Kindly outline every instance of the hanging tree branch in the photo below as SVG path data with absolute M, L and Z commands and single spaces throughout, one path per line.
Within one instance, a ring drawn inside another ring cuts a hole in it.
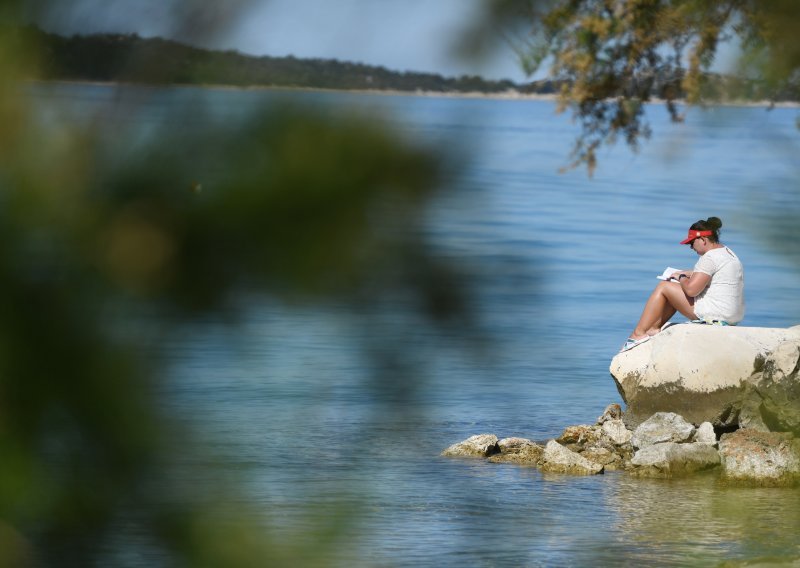
M 736 98 L 761 100 L 800 99 L 800 42 L 795 31 L 800 27 L 800 4 L 794 0 L 775 0 L 768 2 L 753 0 L 492 0 L 494 22 L 502 27 L 527 25 L 527 36 L 515 45 L 524 69 L 530 75 L 547 63 L 549 79 L 559 86 L 559 111 L 571 109 L 582 130 L 573 148 L 568 169 L 585 164 L 591 176 L 597 164 L 596 152 L 601 145 L 615 143 L 620 136 L 635 152 L 642 138 L 648 139 L 652 131 L 643 112 L 643 103 L 662 100 L 672 120 L 683 121 L 678 102 L 696 104 Z M 723 77 L 710 73 L 721 43 L 735 40 L 741 45 L 740 64 L 735 75 Z

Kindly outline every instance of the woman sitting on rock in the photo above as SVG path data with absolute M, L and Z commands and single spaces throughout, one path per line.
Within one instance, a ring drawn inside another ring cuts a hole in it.
M 690 227 L 687 237 L 679 244 L 688 244 L 700 257 L 693 270 L 676 271 L 666 280 L 659 283 L 647 301 L 637 325 L 623 346 L 621 352 L 643 343 L 659 332 L 677 311 L 697 323 L 711 323 L 721 325 L 734 325 L 740 322 L 744 315 L 744 291 L 743 268 L 739 259 L 729 248 L 719 242 L 719 231 L 723 225 L 718 217 L 711 217 L 705 221 L 699 220 Z

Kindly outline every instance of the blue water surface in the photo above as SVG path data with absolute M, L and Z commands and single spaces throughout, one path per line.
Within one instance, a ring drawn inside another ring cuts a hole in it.
M 411 141 L 453 156 L 445 190 L 433 201 L 423 230 L 439 256 L 460 265 L 477 320 L 475 344 L 416 323 L 400 305 L 368 318 L 340 305 L 287 306 L 258 300 L 239 329 L 209 320 L 162 347 L 171 371 L 164 388 L 164 405 L 179 419 L 195 428 L 217 466 L 233 471 L 245 489 L 248 503 L 263 513 L 264 531 L 316 547 L 319 525 L 336 524 L 343 508 L 354 512 L 341 528 L 334 563 L 374 566 L 575 566 L 600 565 L 715 566 L 726 560 L 800 557 L 800 492 L 795 489 L 725 488 L 709 475 L 682 481 L 639 480 L 617 472 L 588 478 L 545 475 L 534 469 L 441 458 L 438 454 L 448 445 L 480 432 L 547 440 L 570 424 L 592 423 L 609 402 L 622 402 L 608 371 L 611 359 L 636 322 L 644 302 L 665 266 L 692 267 L 697 257 L 679 243 L 690 223 L 715 215 L 723 220 L 722 240 L 741 257 L 746 273 L 747 314 L 742 326 L 786 327 L 800 324 L 798 243 L 783 243 L 774 230 L 800 209 L 797 109 L 729 107 L 690 110 L 684 125 L 670 124 L 665 108 L 653 104 L 647 111 L 655 136 L 635 155 L 622 146 L 601 149 L 593 178 L 583 168 L 561 173 L 578 130 L 567 114 L 558 115 L 553 102 L 331 93 L 182 89 L 148 89 L 65 85 L 35 91 L 43 102 L 68 100 L 75 114 L 104 112 L 110 121 L 124 121 L 128 105 L 144 106 L 152 124 L 171 120 L 173 108 L 210 107 L 223 118 L 287 100 L 328 112 L 372 114 L 389 123 Z M 412 395 L 398 402 L 382 389 L 364 344 L 383 336 L 398 345 L 418 377 Z

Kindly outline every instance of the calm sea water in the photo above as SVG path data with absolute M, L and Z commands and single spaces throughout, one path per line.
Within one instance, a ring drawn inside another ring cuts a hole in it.
M 441 458 L 438 454 L 447 446 L 478 432 L 543 440 L 557 436 L 567 424 L 592 423 L 609 402 L 621 402 L 607 368 L 638 317 L 643 303 L 665 266 L 692 267 L 696 256 L 679 242 L 692 222 L 713 215 L 723 218 L 723 241 L 738 253 L 746 269 L 747 315 L 742 325 L 784 327 L 800 324 L 800 257 L 796 230 L 782 247 L 771 240 L 776 227 L 793 227 L 800 204 L 799 136 L 794 126 L 798 110 L 725 107 L 690 112 L 686 125 L 670 125 L 663 107 L 647 109 L 656 135 L 636 156 L 621 147 L 600 151 L 600 167 L 592 179 L 582 169 L 560 175 L 577 128 L 549 102 L 281 92 L 59 86 L 33 89 L 42 106 L 66 101 L 77 114 L 107 113 L 124 122 L 128 105 L 146 102 L 146 113 L 135 119 L 155 123 L 169 119 L 172 109 L 201 102 L 218 112 L 234 114 L 285 98 L 335 112 L 379 113 L 409 138 L 460 154 L 465 166 L 451 169 L 448 190 L 432 206 L 426 229 L 440 256 L 462 264 L 484 341 L 477 350 L 407 319 L 401 307 L 367 319 L 336 305 L 292 306 L 255 302 L 239 331 L 209 320 L 163 348 L 172 368 L 164 394 L 169 411 L 195 427 L 210 454 L 241 481 L 248 503 L 263 513 L 266 532 L 318 547 L 321 527 L 336 526 L 338 563 L 374 566 L 462 566 L 708 565 L 764 558 L 800 559 L 800 490 L 723 488 L 713 475 L 673 481 L 636 479 L 613 472 L 591 478 L 545 475 L 534 469 Z M 364 345 L 377 336 L 398 344 L 419 376 L 412 396 L 399 405 L 376 381 Z M 157 562 L 143 551 L 128 561 Z

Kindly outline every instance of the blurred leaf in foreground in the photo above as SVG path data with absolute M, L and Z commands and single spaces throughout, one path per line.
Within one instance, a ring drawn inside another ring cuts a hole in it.
M 336 297 L 368 307 L 393 290 L 415 299 L 418 313 L 441 321 L 459 312 L 458 288 L 413 230 L 440 181 L 437 154 L 405 142 L 372 117 L 332 116 L 300 107 L 261 109 L 236 119 L 220 118 L 197 107 L 150 127 L 147 134 L 125 130 L 135 117 L 116 127 L 103 115 L 76 120 L 42 112 L 29 95 L 34 87 L 23 81 L 35 76 L 36 52 L 10 33 L 0 36 L 0 204 L 0 288 L 4 301 L 0 330 L 0 548 L 0 566 L 90 566 L 112 558 L 122 566 L 136 558 L 156 558 L 164 566 L 254 566 L 334 563 L 342 551 L 336 540 L 349 514 L 320 527 L 317 548 L 273 540 L 235 487 L 204 488 L 200 496 L 175 476 L 171 455 L 183 440 L 158 404 L 154 386 L 164 379 L 158 359 L 130 335 L 142 318 L 155 320 L 154 333 L 168 333 L 170 325 L 215 312 L 233 313 L 247 306 L 242 298 L 261 294 L 294 302 Z M 120 534 L 135 535 L 136 551 L 120 542 Z

